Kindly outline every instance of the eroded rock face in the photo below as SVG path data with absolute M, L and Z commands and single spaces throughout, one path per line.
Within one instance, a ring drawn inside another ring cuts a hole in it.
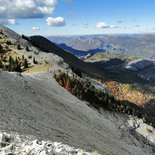
M 60 142 L 43 141 L 43 140 L 34 139 L 34 137 L 28 136 L 21 136 L 17 134 L 13 133 L 9 134 L 5 132 L 0 132 L 0 154 L 3 155 L 13 154 L 24 155 L 89 155 L 92 153 L 85 152 L 79 149 L 76 149 L 67 145 L 63 144 Z
M 128 124 L 130 128 L 134 130 L 141 135 L 146 138 L 146 139 L 154 144 L 155 142 L 155 129 L 151 126 L 145 123 L 143 123 L 145 122 L 141 119 L 130 117 L 129 121 L 128 119 Z

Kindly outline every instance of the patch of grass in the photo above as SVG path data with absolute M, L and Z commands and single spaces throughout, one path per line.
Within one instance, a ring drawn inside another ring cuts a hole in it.
M 10 56 L 14 59 L 17 57 L 22 58 L 22 55 L 21 55 L 15 51 L 11 52 L 6 52 L 5 55 L 9 57 Z
M 35 65 L 26 69 L 24 72 L 25 73 L 32 73 L 45 72 L 49 70 L 52 66 L 53 65 L 47 64 L 40 64 L 42 65 L 38 64 L 36 65 Z
M 151 129 L 147 128 L 145 128 L 146 132 L 150 134 L 152 134 L 153 133 Z
M 101 155 L 97 152 L 99 151 L 95 151 L 90 154 L 92 155 Z

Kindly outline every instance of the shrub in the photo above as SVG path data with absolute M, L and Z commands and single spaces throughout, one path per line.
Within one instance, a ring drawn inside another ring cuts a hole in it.
M 22 56 L 22 60 L 24 60 L 25 59 L 23 54 Z
M 0 62 L 0 68 L 3 68 L 3 65 L 1 59 Z
M 32 55 L 29 55 L 28 58 L 31 59 L 32 59 Z
M 19 43 L 17 46 L 17 50 L 21 50 L 21 47 Z
M 27 45 L 25 49 L 27 51 L 29 51 L 29 47 Z
M 34 64 L 38 64 L 38 63 L 35 59 L 35 57 L 33 57 L 33 62 Z
M 24 59 L 24 68 L 28 68 L 28 63 L 27 59 Z
M 14 64 L 14 61 L 12 57 L 10 55 L 9 60 L 9 64 L 12 65 Z
M 4 52 L 3 51 L 3 48 L 1 44 L 0 45 L 0 53 Z
M 7 40 L 6 43 L 8 45 L 12 45 L 11 41 Z

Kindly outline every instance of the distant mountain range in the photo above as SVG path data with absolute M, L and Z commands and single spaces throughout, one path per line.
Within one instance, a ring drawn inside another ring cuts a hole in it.
M 123 35 L 99 35 L 79 36 L 66 36 L 58 37 L 60 36 L 54 37 L 48 37 L 48 39 L 57 44 L 62 48 L 70 52 L 70 53 L 74 53 L 74 55 L 84 55 L 84 51 L 86 52 L 85 55 L 89 54 L 87 53 L 93 54 L 99 52 L 109 52 L 122 54 L 126 55 L 139 57 L 143 58 L 154 59 L 155 57 L 155 34 L 135 34 L 129 35 L 125 34 Z
M 61 43 L 63 44 L 59 44 L 58 46 L 63 49 L 69 52 L 74 55 L 78 56 L 79 57 L 89 55 L 89 54 L 92 55 L 99 52 L 105 52 L 105 50 L 103 49 L 97 49 L 99 48 L 95 49 L 86 51 L 82 51 L 77 49 L 75 49 L 71 47 L 66 45 L 67 44 Z
M 29 37 L 26 39 L 30 42 L 36 47 L 48 53 L 53 53 L 64 59 L 64 60 L 74 71 L 86 74 L 92 77 L 97 78 L 105 79 L 110 80 L 114 80 L 125 83 L 135 83 L 133 82 L 140 83 L 147 83 L 150 81 L 145 80 L 137 75 L 137 72 L 135 75 L 133 71 L 128 73 L 126 71 L 120 70 L 122 68 L 115 68 L 117 65 L 116 66 L 114 65 L 114 71 L 117 72 L 117 75 L 113 73 L 113 70 L 108 69 L 103 65 L 99 63 L 95 64 L 90 62 L 89 61 L 85 62 L 79 59 L 75 56 L 65 51 L 58 47 L 53 43 L 47 39 L 41 36 L 31 36 L 33 37 Z M 113 66 L 113 63 L 112 65 L 110 60 L 108 66 Z M 130 76 L 130 78 L 126 78 L 129 76 Z M 103 53 L 102 51 L 101 53 Z M 107 54 L 106 52 L 105 54 Z M 91 56 L 90 57 L 91 59 Z
M 99 67 L 97 68 L 102 68 L 106 69 L 117 79 L 119 79 L 119 77 L 123 77 L 124 79 L 128 79 L 127 77 L 130 76 L 130 80 L 133 81 L 132 77 L 135 75 L 149 81 L 154 81 L 155 83 L 155 61 L 145 59 L 141 59 L 133 57 L 129 57 L 114 53 L 108 53 L 110 52 L 105 53 L 99 52 L 85 59 L 86 62 L 91 62 L 96 65 Z M 121 74 L 124 76 L 120 76 Z M 121 73 L 125 73 L 123 74 Z M 126 75 L 126 78 L 125 77 Z

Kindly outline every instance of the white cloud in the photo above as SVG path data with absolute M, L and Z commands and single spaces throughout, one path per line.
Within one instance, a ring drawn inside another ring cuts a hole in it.
M 40 27 L 36 26 L 32 27 L 33 30 L 40 30 Z
M 96 25 L 96 28 L 103 28 L 101 29 L 109 28 L 111 26 L 106 24 L 107 23 L 102 22 L 98 22 Z
M 60 17 L 54 18 L 50 17 L 49 16 L 46 20 L 47 25 L 49 26 L 53 26 L 58 27 L 65 26 L 65 22 L 64 18 Z
M 0 19 L 0 24 L 7 25 L 16 25 L 17 24 L 16 19 Z
M 16 25 L 17 24 L 16 19 L 8 19 L 8 23 L 12 25 Z
M 118 26 L 114 25 L 109 25 L 104 22 L 99 22 L 96 24 L 96 28 L 100 29 L 113 28 L 120 28 Z
M 54 6 L 57 2 L 57 0 L 44 0 L 45 2 L 45 4 L 52 6 Z
M 119 26 L 115 25 L 110 25 L 110 28 L 119 28 Z
M 52 14 L 53 11 L 57 2 L 57 0 L 0 0 L 0 18 L 3 19 L 7 19 L 28 18 L 40 18 L 45 16 L 46 15 Z

